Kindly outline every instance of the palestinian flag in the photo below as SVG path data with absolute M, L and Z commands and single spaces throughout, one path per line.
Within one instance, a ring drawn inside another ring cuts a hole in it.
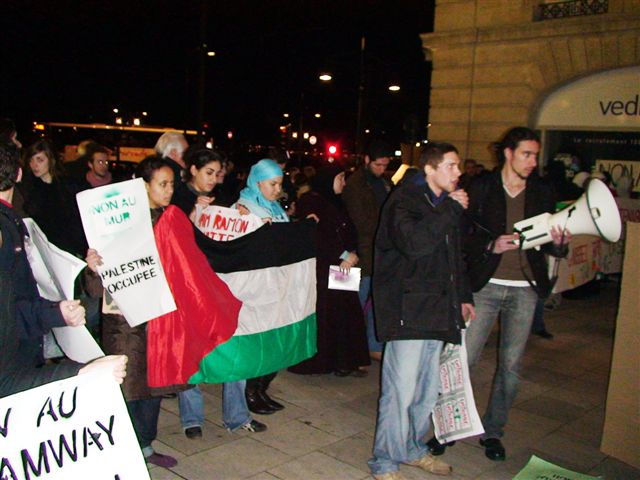
M 239 238 L 225 242 L 214 241 L 195 229 L 196 242 L 204 253 L 213 269 L 228 286 L 233 295 L 242 302 L 237 327 L 233 336 L 204 357 L 200 363 L 198 372 L 191 376 L 188 383 L 220 383 L 261 376 L 298 363 L 316 354 L 316 320 L 315 316 L 316 292 L 314 221 L 304 221 L 296 223 L 281 223 L 267 224 L 255 231 Z
M 151 320 L 146 324 L 147 344 L 147 380 L 150 387 L 162 387 L 185 384 L 196 371 L 202 358 L 231 337 L 237 328 L 241 303 L 232 293 L 227 285 L 212 270 L 206 258 L 195 242 L 192 224 L 185 214 L 176 206 L 168 206 L 154 227 L 154 236 L 167 281 L 178 309 Z

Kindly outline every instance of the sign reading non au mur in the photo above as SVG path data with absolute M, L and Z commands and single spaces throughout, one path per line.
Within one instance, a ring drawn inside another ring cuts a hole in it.
M 74 479 L 149 480 L 149 475 L 118 384 L 114 380 L 110 372 L 82 375 L 55 382 L 0 399 L 0 479 L 5 480 L 55 479 L 66 480 Z

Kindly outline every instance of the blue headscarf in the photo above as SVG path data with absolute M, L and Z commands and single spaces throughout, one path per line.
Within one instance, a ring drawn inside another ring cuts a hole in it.
M 277 177 L 283 177 L 283 171 L 275 161 L 268 159 L 263 159 L 252 166 L 248 177 L 246 187 L 241 190 L 238 203 L 246 207 L 252 213 L 262 218 L 270 217 L 273 222 L 288 222 L 289 218 L 278 201 L 268 201 L 262 194 L 259 189 L 258 182 L 268 180 Z

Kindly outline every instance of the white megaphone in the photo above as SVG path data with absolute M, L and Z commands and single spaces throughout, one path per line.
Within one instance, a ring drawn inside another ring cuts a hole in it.
M 562 229 L 566 229 L 573 235 L 585 234 L 598 236 L 609 242 L 615 242 L 620 239 L 622 224 L 618 208 L 614 198 L 605 183 L 592 177 L 587 183 L 585 192 L 576 202 L 555 214 L 545 213 L 523 220 L 514 224 L 514 232 L 520 235 L 519 243 L 522 249 L 538 248 L 542 245 L 552 241 L 551 228 L 555 225 Z

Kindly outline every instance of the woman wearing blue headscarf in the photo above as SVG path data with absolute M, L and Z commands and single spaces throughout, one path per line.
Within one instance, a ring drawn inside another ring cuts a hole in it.
M 288 222 L 289 218 L 278 201 L 282 194 L 283 171 L 275 161 L 268 159 L 262 159 L 251 167 L 246 186 L 240 193 L 240 197 L 236 204 L 236 208 L 243 214 L 253 213 L 269 223 L 276 222 Z M 276 377 L 277 371 L 268 375 L 246 380 L 245 395 L 250 412 L 260 414 L 271 414 L 285 407 L 267 395 L 266 391 L 270 383 Z
M 252 213 L 269 222 L 288 222 L 289 218 L 278 201 L 282 194 L 283 171 L 275 161 L 268 159 L 264 159 L 252 166 L 248 177 L 246 186 L 240 193 L 240 197 L 236 205 L 239 210 L 243 213 Z

